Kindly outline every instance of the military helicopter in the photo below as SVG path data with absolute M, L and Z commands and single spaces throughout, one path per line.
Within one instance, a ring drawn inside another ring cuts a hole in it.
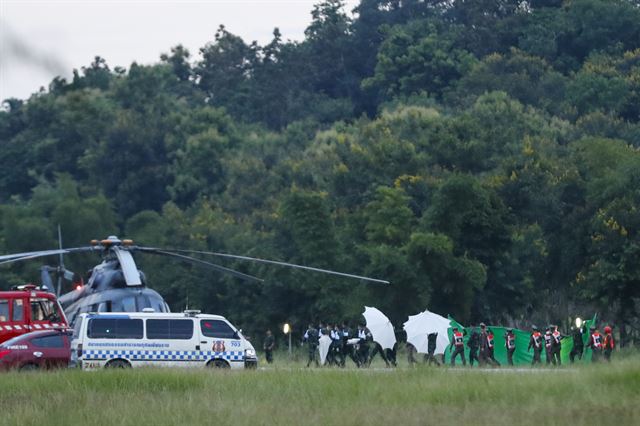
M 50 274 L 54 273 L 58 278 L 56 293 L 71 327 L 78 315 L 87 312 L 141 312 L 145 310 L 152 310 L 156 312 L 169 312 L 169 306 L 159 293 L 147 287 L 145 274 L 137 267 L 132 254 L 136 252 L 170 257 L 183 261 L 201 265 L 244 280 L 262 282 L 262 279 L 191 256 L 192 254 L 212 256 L 288 267 L 329 274 L 342 277 L 389 285 L 389 281 L 284 262 L 223 253 L 176 249 L 166 249 L 138 246 L 131 240 L 110 236 L 102 240 L 92 240 L 90 247 L 62 248 L 61 237 L 58 249 L 13 254 L 0 256 L 0 265 L 58 255 L 59 259 L 59 267 L 43 266 L 41 270 L 42 285 L 52 292 L 54 286 Z M 103 260 L 91 270 L 85 284 L 80 276 L 64 268 L 63 255 L 82 252 L 98 252 Z M 74 289 L 60 297 L 63 278 L 73 282 Z

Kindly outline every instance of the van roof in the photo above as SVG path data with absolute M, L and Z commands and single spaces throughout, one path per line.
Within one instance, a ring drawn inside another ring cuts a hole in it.
M 189 314 L 181 312 L 168 313 L 154 312 L 103 312 L 93 313 L 85 313 L 84 315 L 91 317 L 122 318 L 156 318 L 160 319 L 173 318 L 175 319 L 182 318 L 215 319 L 226 320 L 224 316 L 209 314 Z

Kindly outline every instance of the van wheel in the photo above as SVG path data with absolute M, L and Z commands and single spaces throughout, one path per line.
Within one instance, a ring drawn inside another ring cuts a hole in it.
M 118 369 L 124 369 L 131 368 L 131 366 L 129 362 L 122 360 L 115 360 L 108 362 L 105 366 L 105 368 Z
M 216 359 L 212 361 L 210 361 L 207 365 L 207 367 L 211 368 L 222 369 L 226 369 L 230 368 L 230 365 L 225 361 L 221 359 Z
M 19 370 L 19 371 L 23 372 L 34 371 L 38 370 L 39 367 L 37 365 L 33 364 L 26 364 L 22 366 L 21 366 Z

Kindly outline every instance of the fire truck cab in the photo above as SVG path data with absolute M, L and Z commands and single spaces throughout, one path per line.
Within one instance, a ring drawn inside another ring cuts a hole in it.
M 66 318 L 54 294 L 30 284 L 13 288 L 12 291 L 0 291 L 0 343 L 20 335 L 33 331 L 68 327 Z

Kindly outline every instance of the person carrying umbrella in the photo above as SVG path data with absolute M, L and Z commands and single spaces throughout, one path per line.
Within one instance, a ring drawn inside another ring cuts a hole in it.
M 462 360 L 463 366 L 466 366 L 466 361 L 464 351 L 464 347 L 463 334 L 458 331 L 458 327 L 453 327 L 453 345 L 450 346 L 449 351 L 451 354 L 451 350 L 455 347 L 455 351 L 453 353 L 451 357 L 451 365 L 455 367 L 455 360 L 458 355 L 460 355 Z

